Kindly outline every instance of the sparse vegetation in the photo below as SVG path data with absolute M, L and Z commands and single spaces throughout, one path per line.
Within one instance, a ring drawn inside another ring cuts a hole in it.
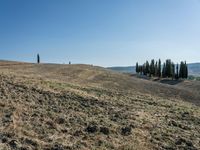
M 7 63 L 10 67 L 0 66 L 0 117 L 0 148 L 7 150 L 12 149 L 20 150 L 21 149 L 39 149 L 50 150 L 57 149 L 61 150 L 70 149 L 138 149 L 146 150 L 153 149 L 200 149 L 200 107 L 193 104 L 199 105 L 195 100 L 199 99 L 200 95 L 190 93 L 190 87 L 183 89 L 179 86 L 173 89 L 168 86 L 149 81 L 131 77 L 127 75 L 115 73 L 102 68 L 83 65 L 51 65 L 17 64 Z M 197 86 L 191 91 L 194 92 L 199 85 L 193 85 Z M 194 104 L 185 101 L 189 99 Z M 188 83 L 179 83 L 183 85 Z

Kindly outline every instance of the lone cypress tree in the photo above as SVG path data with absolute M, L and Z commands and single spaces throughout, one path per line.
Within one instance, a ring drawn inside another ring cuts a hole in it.
M 41 55 L 37 54 L 37 62 L 39 65 L 40 61 L 40 56 Z

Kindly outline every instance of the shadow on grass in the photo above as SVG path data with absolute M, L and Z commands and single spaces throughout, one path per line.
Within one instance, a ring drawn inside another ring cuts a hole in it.
M 184 81 L 182 80 L 178 80 L 166 79 L 162 79 L 164 80 L 160 80 L 160 83 L 172 85 L 175 85 L 180 83 Z

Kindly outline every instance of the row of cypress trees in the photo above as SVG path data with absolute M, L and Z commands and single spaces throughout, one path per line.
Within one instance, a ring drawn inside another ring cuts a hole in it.
M 146 76 L 152 77 L 167 78 L 177 79 L 182 78 L 188 78 L 188 69 L 186 61 L 185 62 L 181 61 L 180 66 L 179 64 L 175 65 L 170 59 L 167 59 L 165 63 L 162 66 L 161 61 L 161 60 L 156 61 L 153 59 L 152 59 L 150 64 L 147 60 L 143 65 L 138 65 L 140 64 L 136 63 L 136 72 Z

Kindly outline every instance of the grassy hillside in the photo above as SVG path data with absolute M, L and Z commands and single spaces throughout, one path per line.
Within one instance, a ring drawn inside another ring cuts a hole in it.
M 0 62 L 0 114 L 1 118 L 0 123 L 0 149 L 48 149 L 52 150 L 77 149 L 140 149 L 200 149 L 200 115 L 199 100 L 200 96 L 198 92 L 200 85 L 194 82 L 187 81 L 173 86 L 149 81 L 114 72 L 100 67 L 85 65 L 32 64 L 12 62 Z

